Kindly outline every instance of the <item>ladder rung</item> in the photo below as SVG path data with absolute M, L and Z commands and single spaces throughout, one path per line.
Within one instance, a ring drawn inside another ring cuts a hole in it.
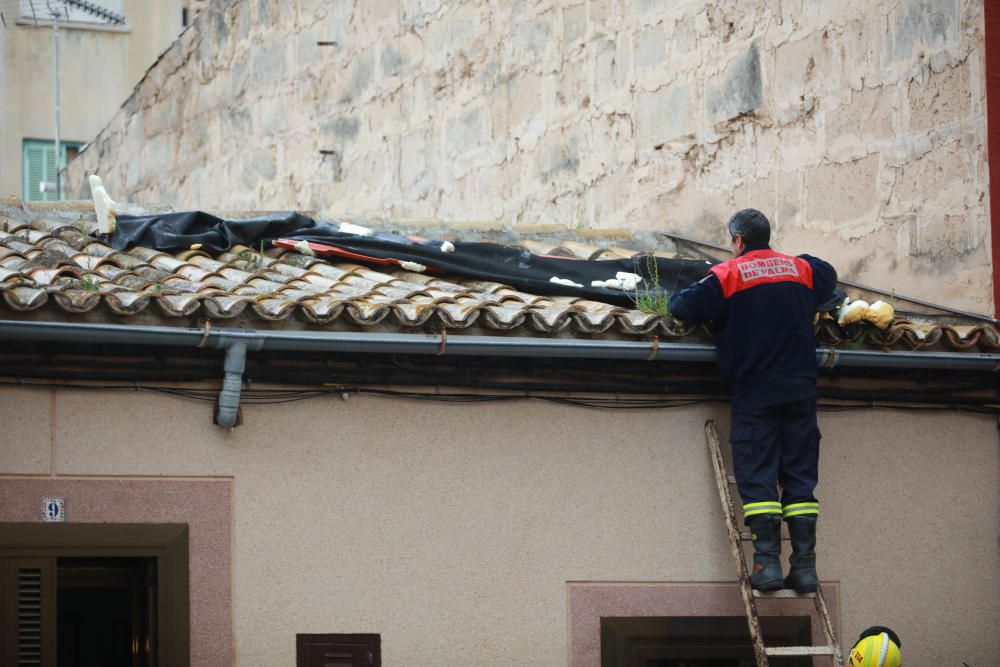
M 727 475 L 727 482 L 730 484 L 736 484 L 736 480 L 735 476 L 730 474 L 731 475 Z
M 781 647 L 773 647 L 765 648 L 765 651 L 768 656 L 796 656 L 819 655 L 834 655 L 834 647 L 828 645 L 826 646 L 803 646 Z
M 751 534 L 749 530 L 744 529 L 740 531 L 740 539 L 744 541 L 752 541 Z M 783 533 L 780 539 L 783 541 L 790 541 L 790 537 Z
M 754 598 L 774 599 L 775 598 L 786 599 L 790 598 L 795 599 L 799 598 L 804 599 L 811 599 L 816 597 L 815 593 L 798 594 L 794 589 L 781 589 L 774 591 L 761 591 L 753 589 L 752 592 Z

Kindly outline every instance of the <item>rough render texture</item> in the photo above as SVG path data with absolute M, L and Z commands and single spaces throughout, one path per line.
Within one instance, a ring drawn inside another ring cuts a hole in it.
M 729 582 L 735 577 L 702 433 L 705 418 L 718 418 L 723 435 L 728 431 L 723 407 L 698 407 L 661 411 L 598 411 L 530 402 L 454 406 L 375 397 L 325 399 L 277 406 L 244 406 L 245 425 L 229 433 L 210 424 L 210 405 L 130 392 L 33 391 L 9 388 L 0 397 L 0 423 L 10 424 L 23 469 L 2 458 L 0 473 L 32 473 L 51 482 L 51 495 L 60 495 L 61 481 L 106 471 L 154 483 L 158 466 L 175 476 L 233 476 L 233 599 L 236 663 L 242 667 L 293 664 L 296 632 L 380 632 L 386 666 L 498 665 L 551 667 L 568 664 L 568 582 Z M 820 566 L 823 579 L 840 583 L 844 641 L 875 622 L 899 631 L 915 664 L 993 664 L 1000 653 L 1000 552 L 1000 462 L 994 419 L 976 415 L 865 411 L 822 414 Z M 128 419 L 81 420 L 87 406 L 92 414 L 142 414 L 142 437 Z M 101 518 L 76 502 L 70 518 Z M 142 507 L 131 507 L 130 521 L 144 521 Z
M 671 228 L 716 240 L 722 236 L 721 224 L 736 207 L 757 206 L 773 218 L 781 249 L 825 255 L 848 277 L 969 308 L 992 311 L 986 184 L 982 0 L 897 0 L 891 3 L 844 0 L 539 0 L 532 2 L 433 0 L 282 1 L 214 2 L 152 69 L 107 128 L 70 168 L 70 193 L 87 197 L 84 174 L 99 171 L 119 198 L 189 208 L 297 208 L 337 214 L 501 220 L 510 225 L 556 222 L 581 227 Z

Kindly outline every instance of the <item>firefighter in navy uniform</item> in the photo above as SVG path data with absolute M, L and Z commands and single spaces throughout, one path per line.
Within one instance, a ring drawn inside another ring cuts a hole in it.
M 755 553 L 751 584 L 754 589 L 766 591 L 789 587 L 801 593 L 816 591 L 815 540 L 819 504 L 813 493 L 818 480 L 818 449 L 820 437 L 816 415 L 816 382 L 818 371 L 813 323 L 818 307 L 832 298 L 838 277 L 830 264 L 809 255 L 794 257 L 777 253 L 769 248 L 770 226 L 766 217 L 755 209 L 744 209 L 734 214 L 728 223 L 734 258 L 713 267 L 707 277 L 674 295 L 669 301 L 670 312 L 678 320 L 689 323 L 712 322 L 716 331 L 718 368 L 731 387 L 731 442 L 735 475 L 742 500 L 745 520 L 753 535 Z M 792 546 L 789 576 L 783 579 L 780 562 L 780 529 L 782 517 L 787 522 Z M 777 483 L 781 483 L 782 497 L 778 498 Z

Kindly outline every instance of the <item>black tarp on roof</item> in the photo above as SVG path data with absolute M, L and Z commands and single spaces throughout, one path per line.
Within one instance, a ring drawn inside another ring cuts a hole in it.
M 392 232 L 376 232 L 366 235 L 341 231 L 340 224 L 323 222 L 295 213 L 284 213 L 239 220 L 227 220 L 199 211 L 138 216 L 119 215 L 111 243 L 118 250 L 141 246 L 167 252 L 186 250 L 196 245 L 217 255 L 239 244 L 257 249 L 262 241 L 267 248 L 279 241 L 304 241 L 321 246 L 309 249 L 319 255 L 341 256 L 376 265 L 400 265 L 404 262 L 422 265 L 428 274 L 442 274 L 503 283 L 532 294 L 574 296 L 627 307 L 635 307 L 638 293 L 649 299 L 662 298 L 705 276 L 712 262 L 705 260 L 665 258 L 642 254 L 630 259 L 586 260 L 536 255 L 519 247 L 485 242 L 453 242 L 454 251 L 442 250 L 442 241 L 417 240 Z M 618 273 L 637 274 L 641 279 L 636 286 L 627 289 L 591 285 L 596 281 L 615 280 Z M 552 282 L 553 277 L 576 285 Z

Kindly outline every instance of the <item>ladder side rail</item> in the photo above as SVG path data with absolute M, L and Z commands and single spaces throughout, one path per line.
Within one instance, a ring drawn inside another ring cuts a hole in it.
M 827 604 L 820 584 L 817 581 L 817 589 L 814 601 L 817 611 L 822 621 L 822 626 L 827 644 L 833 648 L 833 662 L 835 667 L 844 667 L 843 658 L 840 645 L 835 633 Z
M 739 527 L 737 523 L 730 493 L 714 420 L 707 420 L 705 427 L 707 441 L 732 552 L 738 570 L 740 591 L 746 614 L 757 667 L 769 667 L 769 661 L 765 647 L 756 604 L 753 597 L 749 579 L 749 574 L 741 544 Z

